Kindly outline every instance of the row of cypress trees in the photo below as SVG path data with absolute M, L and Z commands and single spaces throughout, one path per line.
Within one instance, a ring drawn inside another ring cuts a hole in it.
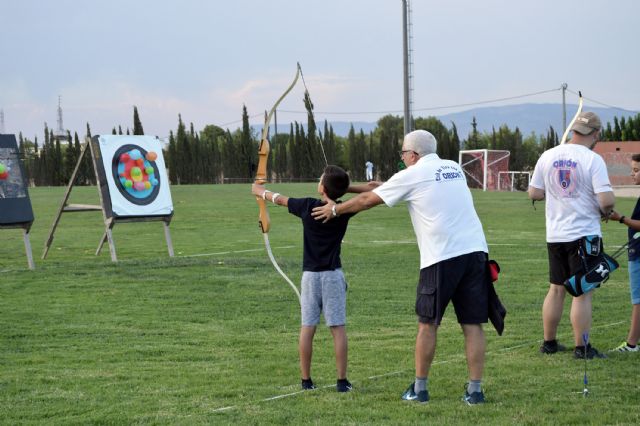
M 270 135 L 269 175 L 272 180 L 283 182 L 317 180 L 326 164 L 337 164 L 349 171 L 352 181 L 365 180 L 365 161 L 374 162 L 375 179 L 386 180 L 402 166 L 398 157 L 403 131 L 403 121 L 401 116 L 387 115 L 379 119 L 375 130 L 366 134 L 351 127 L 347 137 L 337 136 L 326 120 L 319 129 L 314 121 L 312 101 L 305 94 L 306 123 L 291 122 L 289 132 Z M 232 132 L 215 125 L 208 125 L 196 132 L 192 122 L 188 129 L 180 114 L 176 131 L 171 131 L 164 154 L 171 184 L 196 184 L 250 182 L 254 177 L 258 161 L 257 152 L 261 137 L 250 127 L 247 109 L 243 106 L 241 127 Z M 468 138 L 460 141 L 455 123 L 449 128 L 436 117 L 418 117 L 413 120 L 414 128 L 429 130 L 439 140 L 438 151 L 439 157 L 457 160 L 460 149 L 491 149 L 510 150 L 510 170 L 531 170 L 540 154 L 559 143 L 558 133 L 551 126 L 545 135 L 523 135 L 517 127 L 512 130 L 506 124 L 489 132 L 478 132 L 475 117 Z M 20 152 L 30 181 L 37 186 L 58 186 L 67 184 L 80 154 L 81 142 L 76 131 L 72 136 L 69 131 L 63 143 L 45 124 L 43 145 L 39 146 L 37 137 L 33 142 L 19 135 Z M 640 140 L 640 114 L 634 117 L 614 119 L 613 125 L 608 122 L 603 131 L 602 140 Z M 95 184 L 95 178 L 89 154 L 85 156 L 77 174 L 76 184 L 85 185 Z M 124 132 L 121 126 L 113 127 L 112 134 L 144 134 L 137 107 L 133 109 L 133 130 Z M 86 135 L 91 136 L 90 127 L 87 123 Z

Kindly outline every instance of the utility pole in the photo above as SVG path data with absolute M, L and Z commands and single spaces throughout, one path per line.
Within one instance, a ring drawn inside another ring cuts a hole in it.
M 568 87 L 567 83 L 563 83 L 561 86 L 562 92 L 563 116 L 563 133 L 566 129 L 567 124 L 566 121 L 566 100 L 565 93 Z
M 412 102 L 411 98 L 412 86 L 411 64 L 410 53 L 410 38 L 411 23 L 410 16 L 410 7 L 409 0 L 402 0 L 403 16 L 403 60 L 404 82 L 404 133 L 405 135 L 412 131 Z

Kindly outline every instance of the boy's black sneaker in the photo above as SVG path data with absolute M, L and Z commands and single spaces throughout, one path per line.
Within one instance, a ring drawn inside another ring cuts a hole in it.
M 337 381 L 336 388 L 337 392 L 349 392 L 352 390 L 352 386 L 350 382 L 346 379 L 338 379 Z
M 417 394 L 414 390 L 415 381 L 413 382 L 402 395 L 402 400 L 423 403 L 429 402 L 429 395 L 428 390 L 420 391 Z
M 463 401 L 467 403 L 469 405 L 474 405 L 481 404 L 485 403 L 485 399 L 484 395 L 482 391 L 476 392 L 472 392 L 470 395 L 466 389 L 463 397 Z
M 302 379 L 301 384 L 302 389 L 305 390 L 312 390 L 316 389 L 316 388 L 311 378 L 307 379 Z
M 558 352 L 562 352 L 566 350 L 566 347 L 563 345 L 558 343 L 556 339 L 551 341 L 543 341 L 543 343 L 540 348 L 540 353 L 545 354 L 554 354 Z
M 586 358 L 591 359 L 595 358 L 604 359 L 608 357 L 605 354 L 601 353 L 595 348 L 588 344 L 586 348 Z M 585 346 L 577 346 L 574 350 L 574 358 L 579 359 L 585 359 Z

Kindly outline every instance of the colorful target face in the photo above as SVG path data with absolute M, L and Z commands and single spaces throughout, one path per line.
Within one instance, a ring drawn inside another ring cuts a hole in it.
M 20 198 L 27 197 L 19 162 L 19 153 L 17 149 L 11 148 L 0 147 L 0 198 Z
M 114 179 L 121 194 L 127 199 L 133 203 L 139 205 L 146 205 L 154 201 L 159 193 L 160 181 L 158 168 L 156 164 L 157 154 L 153 151 L 148 151 L 136 145 L 125 145 L 118 149 L 114 155 L 112 169 Z
M 101 188 L 103 195 L 103 203 L 108 216 L 134 216 L 138 217 L 153 216 L 167 216 L 173 214 L 173 209 L 168 179 L 162 152 L 162 144 L 158 138 L 150 136 L 108 135 L 101 135 L 93 138 L 92 142 L 94 149 L 98 149 L 99 162 L 102 167 L 98 167 L 98 174 L 105 177 L 100 179 L 107 184 Z

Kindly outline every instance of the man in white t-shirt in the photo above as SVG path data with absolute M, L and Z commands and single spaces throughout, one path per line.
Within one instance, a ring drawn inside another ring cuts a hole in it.
M 436 153 L 437 141 L 431 133 L 423 130 L 417 130 L 405 135 L 400 155 L 407 168 L 398 172 L 387 181 L 371 191 L 362 193 L 348 201 L 338 204 L 329 203 L 314 209 L 312 214 L 316 219 L 327 221 L 342 214 L 359 212 L 384 203 L 390 207 L 402 201 L 406 202 L 417 239 L 420 256 L 420 276 L 417 288 L 416 307 L 419 323 L 415 354 L 416 379 L 403 395 L 401 399 L 426 403 L 429 399 L 427 387 L 428 374 L 435 354 L 437 331 L 446 307 L 453 302 L 458 321 L 463 329 L 470 380 L 463 399 L 469 404 L 484 403 L 484 396 L 481 386 L 486 344 L 482 324 L 488 321 L 488 303 L 489 281 L 487 273 L 487 246 L 481 223 L 475 211 L 471 194 L 461 167 L 453 161 L 440 159 Z
M 373 168 L 374 166 L 372 162 L 371 161 L 367 161 L 365 164 L 366 174 L 366 180 L 368 181 L 372 181 L 373 179 Z
M 563 285 L 564 281 L 584 269 L 583 265 L 590 260 L 583 245 L 586 237 L 596 236 L 597 251 L 602 249 L 600 218 L 610 216 L 615 200 L 604 161 L 601 156 L 592 151 L 600 136 L 601 122 L 597 115 L 591 112 L 581 112 L 571 127 L 574 135 L 569 142 L 545 151 L 537 162 L 528 192 L 532 200 L 546 199 L 546 237 L 549 261 L 550 286 L 542 308 L 544 340 L 539 352 L 552 354 L 565 349 L 556 339 L 557 328 L 561 319 L 566 291 Z M 579 358 L 601 358 L 606 357 L 584 341 L 590 330 L 592 317 L 592 291 L 573 298 L 570 316 L 575 342 L 574 357 Z

